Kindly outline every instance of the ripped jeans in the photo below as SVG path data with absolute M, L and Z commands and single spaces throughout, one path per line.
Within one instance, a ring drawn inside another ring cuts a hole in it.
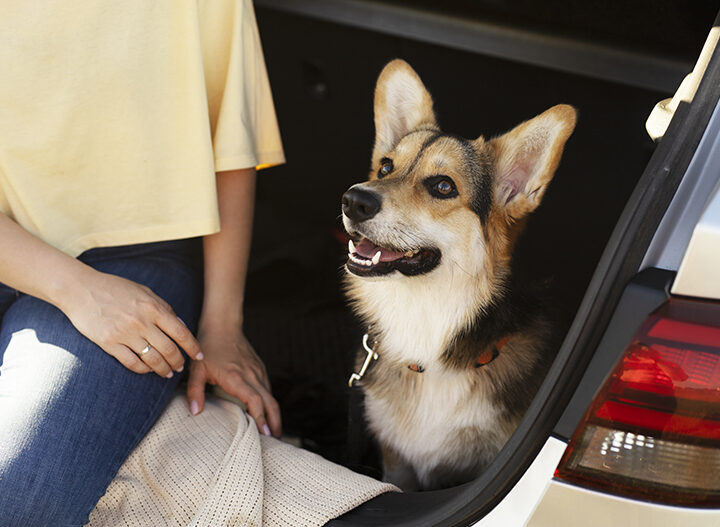
M 150 428 L 169 401 L 181 375 L 166 379 L 152 373 L 140 375 L 128 370 L 77 331 L 63 313 L 53 306 L 0 284 L 0 526 L 82 526 L 124 461 Z M 97 270 L 126 278 L 147 286 L 170 304 L 181 319 L 195 332 L 202 298 L 200 239 L 191 239 L 110 248 L 90 249 L 78 258 Z

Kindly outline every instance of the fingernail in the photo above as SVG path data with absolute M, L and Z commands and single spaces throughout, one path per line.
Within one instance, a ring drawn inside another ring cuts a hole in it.
M 181 372 L 184 370 L 184 365 L 181 365 L 177 370 L 176 368 L 176 372 L 180 373 Z
M 204 359 L 204 354 L 201 352 L 197 354 L 195 358 L 196 360 L 200 360 Z
M 172 371 L 168 373 L 165 377 L 169 379 L 173 377 L 174 373 Z
M 183 325 L 187 327 L 187 326 L 183 320 L 178 316 L 177 317 L 177 318 Z
M 190 402 L 190 410 L 192 415 L 196 415 L 199 413 L 199 409 L 198 402 L 193 400 L 193 401 Z
M 267 424 L 263 424 L 262 428 L 264 435 L 269 437 L 272 435 L 270 430 Z

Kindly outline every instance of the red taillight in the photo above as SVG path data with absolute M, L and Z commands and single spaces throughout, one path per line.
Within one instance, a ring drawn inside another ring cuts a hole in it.
M 620 361 L 597 394 L 572 439 L 556 472 L 558 478 L 585 486 L 618 494 L 671 504 L 714 507 L 720 505 L 720 303 L 672 299 L 651 315 L 636 334 Z

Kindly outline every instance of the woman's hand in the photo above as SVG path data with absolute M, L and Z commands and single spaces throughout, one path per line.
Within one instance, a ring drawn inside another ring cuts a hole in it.
M 245 403 L 259 430 L 268 435 L 281 436 L 281 420 L 279 406 L 271 394 L 268 376 L 264 365 L 242 332 L 244 288 L 250 247 L 256 174 L 254 168 L 222 172 L 217 173 L 217 185 L 221 230 L 203 238 L 204 261 L 204 296 L 198 335 L 205 357 L 202 362 L 191 361 L 187 392 L 191 411 L 194 415 L 202 411 L 205 399 L 204 388 L 207 383 L 217 385 L 230 395 Z
M 88 268 L 83 281 L 83 288 L 68 294 L 61 308 L 78 330 L 131 371 L 138 373 L 154 372 L 163 377 L 172 377 L 174 371 L 179 372 L 183 370 L 184 358 L 178 345 L 192 358 L 202 359 L 203 355 L 197 341 L 167 303 L 148 288 L 126 279 L 97 271 Z
M 281 419 L 279 406 L 271 393 L 269 379 L 264 365 L 244 335 L 242 329 L 228 329 L 200 330 L 198 338 L 204 351 L 205 360 L 191 362 L 187 391 L 191 412 L 195 415 L 202 411 L 205 398 L 204 391 L 206 383 L 217 385 L 230 395 L 245 403 L 259 430 L 266 435 L 281 436 Z
M 116 276 L 97 271 L 34 236 L 4 214 L 0 213 L 0 240 L 2 247 L 0 262 L 0 282 L 50 303 L 60 309 L 80 332 L 129 369 L 138 373 L 153 371 L 164 377 L 182 369 L 184 359 L 177 346 L 181 346 L 190 357 L 198 359 L 202 357 L 198 343 L 190 332 L 176 316 L 168 304 L 146 287 Z

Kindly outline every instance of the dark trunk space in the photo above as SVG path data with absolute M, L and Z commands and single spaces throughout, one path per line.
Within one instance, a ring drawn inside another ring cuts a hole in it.
M 345 305 L 340 284 L 347 246 L 341 241 L 340 196 L 349 186 L 366 178 L 374 135 L 372 107 L 374 83 L 385 62 L 400 56 L 415 68 L 433 96 L 441 128 L 468 137 L 497 135 L 557 103 L 569 103 L 580 111 L 577 127 L 566 147 L 560 167 L 541 207 L 531 218 L 514 256 L 521 270 L 533 278 L 552 281 L 552 300 L 569 326 L 603 248 L 654 147 L 644 129 L 645 120 L 656 102 L 671 95 L 498 59 L 258 7 L 257 15 L 288 164 L 259 173 L 255 232 L 246 303 L 246 332 L 260 354 L 265 358 L 276 395 L 282 407 L 285 433 L 302 438 L 303 446 L 336 461 L 373 474 L 373 459 L 347 458 L 348 391 L 347 382 L 363 331 Z M 368 470 L 358 467 L 358 462 L 369 464 Z M 358 449 L 356 436 L 349 448 Z

